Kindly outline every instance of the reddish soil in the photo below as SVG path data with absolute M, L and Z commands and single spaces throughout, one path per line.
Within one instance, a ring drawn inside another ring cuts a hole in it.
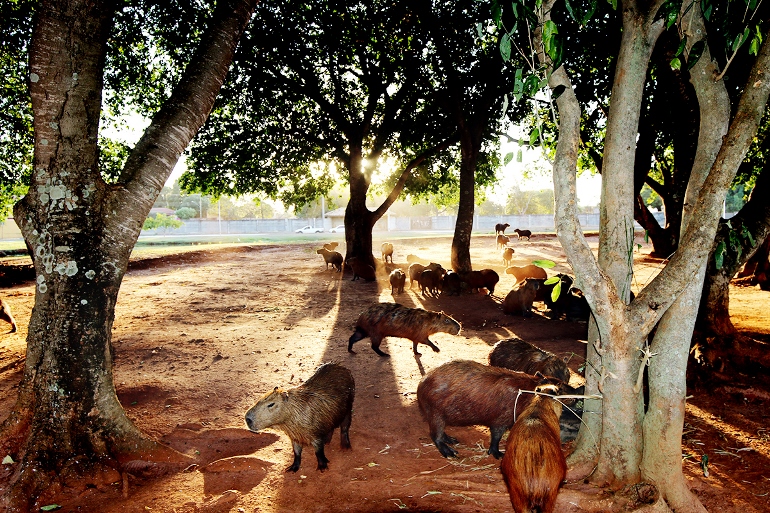
M 352 274 L 327 271 L 315 245 L 253 246 L 198 251 L 134 262 L 121 287 L 114 328 L 115 376 L 118 395 L 129 416 L 142 430 L 191 457 L 192 464 L 186 471 L 154 478 L 129 475 L 127 484 L 102 482 L 65 487 L 59 496 L 44 498 L 40 505 L 59 503 L 62 511 L 103 512 L 315 512 L 348 511 L 479 512 L 512 510 L 497 460 L 486 454 L 489 431 L 480 427 L 448 429 L 460 442 L 458 459 L 445 459 L 436 451 L 416 404 L 416 388 L 424 372 L 457 358 L 485 361 L 494 342 L 514 335 L 570 359 L 570 368 L 577 372 L 585 353 L 586 323 L 547 319 L 540 311 L 529 319 L 502 314 L 501 300 L 513 285 L 513 276 L 505 274 L 493 237 L 475 237 L 471 253 L 476 268 L 495 268 L 502 276 L 494 297 L 471 293 L 457 297 L 425 298 L 412 290 L 393 297 L 385 276 L 377 282 L 351 281 Z M 770 489 L 770 436 L 767 407 L 770 385 L 766 382 L 750 388 L 690 389 L 683 446 L 683 466 L 692 488 L 710 511 L 751 513 L 766 511 Z M 299 473 L 283 472 L 293 459 L 288 437 L 277 430 L 253 433 L 246 430 L 243 415 L 265 391 L 302 384 L 320 363 L 334 360 L 349 368 L 357 380 L 350 451 L 340 451 L 338 432 L 326 449 L 329 470 L 318 473 L 313 452 L 306 448 Z M 357 355 L 347 353 L 347 342 L 359 312 L 377 300 L 447 312 L 464 325 L 459 337 L 441 333 L 430 338 L 442 349 L 438 354 L 421 345 L 422 357 L 414 357 L 409 340 L 389 337 L 382 347 L 392 358 L 381 358 L 370 349 L 368 338 L 356 344 Z M 19 324 L 19 332 L 0 336 L 0 420 L 9 413 L 23 368 L 26 328 L 35 295 L 31 282 L 4 289 Z M 768 295 L 755 288 L 734 288 L 731 293 L 733 321 L 743 333 L 770 338 L 770 325 L 764 316 Z M 404 264 L 409 253 L 449 266 L 450 237 L 394 240 L 394 262 Z M 569 272 L 557 239 L 535 235 L 530 243 L 514 241 L 514 266 L 545 257 L 559 262 L 554 271 Z M 660 265 L 646 257 L 649 246 L 638 252 L 637 285 L 643 285 Z M 582 511 L 572 504 L 568 490 L 586 486 L 568 482 L 558 499 L 557 512 Z M 699 465 L 703 454 L 709 455 L 708 477 Z

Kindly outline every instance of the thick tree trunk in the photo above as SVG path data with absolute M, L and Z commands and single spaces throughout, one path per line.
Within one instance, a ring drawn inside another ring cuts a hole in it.
M 362 145 L 358 143 L 350 143 L 350 151 L 348 168 L 350 179 L 350 199 L 345 211 L 345 216 L 344 220 L 346 236 L 346 260 L 352 257 L 358 258 L 370 265 L 374 266 L 372 234 L 372 229 L 375 221 L 370 210 L 366 207 L 366 196 L 370 183 L 363 169 Z
M 461 137 L 460 197 L 454 235 L 451 248 L 451 265 L 453 270 L 457 272 L 472 271 L 472 266 L 470 254 L 470 244 L 473 225 L 475 205 L 475 179 L 476 167 L 481 143 L 477 141 L 478 137 L 473 136 L 466 132 Z

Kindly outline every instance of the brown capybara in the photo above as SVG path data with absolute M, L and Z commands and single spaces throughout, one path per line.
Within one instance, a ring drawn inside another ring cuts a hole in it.
M 392 289 L 392 295 L 403 293 L 406 279 L 406 274 L 400 269 L 396 269 L 391 272 L 390 277 L 390 282 Z
M 364 262 L 359 257 L 351 257 L 346 260 L 346 265 L 352 269 L 354 275 L 352 281 L 355 281 L 361 278 L 368 282 L 376 280 L 376 273 L 374 267 Z
M 509 237 L 502 234 L 498 234 L 500 235 L 497 235 L 496 241 L 498 249 L 502 249 L 503 248 L 509 243 L 510 239 Z
M 435 269 L 426 269 L 418 276 L 418 282 L 420 290 L 423 296 L 426 296 L 426 290 L 431 297 L 438 297 L 441 284 L 445 271 L 442 267 Z
M 528 239 L 529 241 L 532 234 L 531 230 L 514 229 L 514 232 L 516 232 L 520 240 L 524 238 Z
M 510 226 L 508 223 L 499 223 L 495 225 L 495 234 L 502 234 L 504 235 L 505 230 Z
M 386 263 L 388 262 L 388 258 L 391 263 L 393 262 L 393 244 L 388 242 L 384 242 L 381 247 L 382 257 L 383 262 Z
M 354 334 L 349 338 L 348 351 L 353 354 L 352 346 L 356 342 L 367 337 L 371 337 L 371 347 L 379 355 L 385 357 L 390 356 L 379 349 L 380 344 L 384 338 L 389 336 L 407 338 L 413 342 L 413 351 L 414 355 L 421 355 L 417 350 L 418 343 L 426 344 L 436 352 L 440 349 L 429 340 L 430 335 L 440 332 L 456 335 L 460 332 L 461 326 L 457 321 L 441 312 L 428 311 L 417 308 L 409 308 L 396 303 L 378 303 L 368 308 L 361 313 L 357 321 Z
M 488 356 L 489 365 L 534 375 L 538 372 L 547 377 L 557 378 L 565 384 L 570 382 L 570 371 L 566 363 L 556 355 L 518 338 L 514 337 L 497 342 Z
M 518 417 L 510 432 L 506 447 L 506 451 L 501 463 L 501 471 L 508 490 L 513 508 L 516 513 L 534 512 L 549 513 L 553 512 L 559 489 L 566 475 L 567 464 L 561 448 L 559 419 L 563 405 L 558 401 L 546 396 L 536 395 Z M 559 395 L 559 388 L 553 385 L 542 385 L 537 387 L 536 391 L 553 395 Z
M 418 263 L 427 266 L 430 262 L 419 257 L 413 254 L 409 254 L 406 259 L 408 263 L 412 264 L 413 263 Z
M 461 295 L 462 281 L 458 273 L 450 270 L 446 273 L 441 281 L 441 290 L 442 294 L 455 295 Z
M 515 252 L 513 248 L 507 248 L 504 248 L 502 252 L 502 256 L 503 262 L 506 267 L 510 266 L 513 256 L 514 252 Z
M 351 372 L 343 366 L 333 363 L 327 363 L 320 366 L 304 384 L 288 390 L 282 390 L 277 387 L 271 392 L 263 396 L 245 415 L 245 420 L 249 430 L 255 432 L 270 427 L 282 430 L 289 436 L 293 447 L 294 461 L 285 471 L 296 472 L 300 467 L 302 447 L 310 445 L 314 448 L 318 463 L 317 469 L 322 471 L 327 468 L 328 460 L 324 453 L 324 445 L 330 442 L 334 429 L 340 427 L 341 449 L 350 449 L 349 431 L 355 392 L 355 383 Z
M 507 294 L 503 302 L 503 309 L 504 313 L 513 315 L 520 314 L 525 317 L 532 317 L 531 309 L 540 285 L 540 280 L 526 279 L 515 285 L 513 289 Z
M 498 459 L 503 456 L 499 449 L 499 443 L 502 436 L 514 423 L 514 412 L 522 412 L 532 398 L 532 394 L 519 394 L 519 390 L 534 390 L 537 385 L 552 382 L 548 379 L 467 360 L 453 360 L 428 372 L 418 386 L 417 395 L 419 408 L 430 428 L 430 435 L 441 454 L 447 458 L 458 454 L 451 446 L 458 441 L 444 432 L 445 426 L 461 426 L 482 425 L 490 428 L 491 438 L 488 453 Z
M 414 283 L 419 283 L 419 278 L 423 271 L 427 269 L 435 270 L 439 269 L 443 269 L 440 264 L 431 262 L 426 266 L 419 263 L 412 263 L 408 268 L 408 273 L 410 281 L 410 290 L 412 289 Z
M 536 299 L 543 301 L 548 311 L 550 311 L 549 316 L 554 317 L 560 317 L 562 313 L 566 312 L 569 301 L 569 292 L 572 287 L 574 279 L 568 275 L 559 273 L 556 277 L 560 280 L 556 283 L 546 284 L 543 285 L 543 291 L 538 291 L 538 295 Z M 553 300 L 553 291 L 558 282 L 559 286 L 559 293 L 557 298 Z
M 317 254 L 323 255 L 326 264 L 326 268 L 328 271 L 328 265 L 332 264 L 333 269 L 339 272 L 341 271 L 343 262 L 343 258 L 340 253 L 335 251 L 329 250 L 324 247 L 317 250 Z
M 590 306 L 589 305 L 581 290 L 573 287 L 567 292 L 567 299 L 565 308 L 566 320 L 573 322 L 584 322 L 588 321 L 591 314 Z
M 13 333 L 17 331 L 17 325 L 15 320 L 11 312 L 10 305 L 4 300 L 0 298 L 0 319 L 1 319 L 11 324 L 11 329 L 8 333 Z
M 486 295 L 493 295 L 496 284 L 499 282 L 499 276 L 496 271 L 489 269 L 481 269 L 483 270 L 464 272 L 459 273 L 462 280 L 471 292 L 479 291 L 483 288 L 487 288 L 488 294 Z
M 326 243 L 323 245 L 324 249 L 328 250 L 329 251 L 333 251 L 338 247 L 339 243 L 337 242 L 328 242 L 330 243 Z
M 531 264 L 523 266 L 511 266 L 506 268 L 505 273 L 513 275 L 516 279 L 517 284 L 527 278 L 531 278 L 544 280 L 548 278 L 546 271 L 541 267 Z

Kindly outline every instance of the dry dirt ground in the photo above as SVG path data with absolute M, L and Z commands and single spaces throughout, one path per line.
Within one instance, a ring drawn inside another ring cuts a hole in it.
M 118 395 L 130 418 L 145 432 L 190 456 L 194 464 L 183 472 L 152 478 L 128 475 L 126 483 L 81 483 L 39 503 L 62 505 L 61 511 L 103 512 L 389 512 L 484 512 L 512 510 L 496 459 L 486 455 L 489 433 L 482 427 L 450 428 L 449 432 L 460 440 L 458 459 L 443 459 L 433 445 L 416 404 L 416 388 L 424 373 L 452 359 L 485 360 L 494 342 L 514 335 L 570 359 L 571 370 L 578 371 L 585 353 L 586 323 L 548 319 L 539 312 L 529 319 L 502 314 L 501 300 L 514 284 L 512 275 L 506 275 L 492 236 L 474 237 L 471 253 L 475 268 L 495 268 L 502 276 L 494 297 L 478 294 L 430 299 L 411 290 L 394 297 L 385 278 L 377 282 L 351 281 L 352 274 L 327 271 L 313 243 L 284 246 L 251 246 L 191 252 L 134 262 L 120 292 L 114 328 L 115 374 Z M 753 388 L 690 389 L 683 447 L 683 466 L 692 488 L 710 511 L 750 513 L 768 511 L 770 484 L 770 439 L 766 382 Z M 321 362 L 337 361 L 351 370 L 357 383 L 349 451 L 340 451 L 338 432 L 325 452 L 330 461 L 327 472 L 317 472 L 313 450 L 306 449 L 297 474 L 283 472 L 292 460 L 291 444 L 282 432 L 251 433 L 245 428 L 244 413 L 267 390 L 300 385 Z M 389 337 L 382 346 L 393 357 L 384 359 L 370 350 L 368 338 L 354 346 L 358 354 L 348 354 L 346 345 L 359 312 L 378 300 L 447 312 L 463 324 L 461 335 L 433 335 L 439 354 L 422 345 L 422 357 L 414 357 L 409 340 Z M 11 410 L 22 370 L 26 329 L 35 293 L 31 282 L 2 290 L 19 321 L 19 333 L 0 335 L 0 420 Z M 742 332 L 767 338 L 770 334 L 766 313 L 768 295 L 752 287 L 732 290 L 733 320 Z M 450 237 L 394 240 L 396 264 L 405 264 L 409 253 L 449 266 Z M 515 266 L 544 257 L 560 262 L 553 271 L 569 272 L 557 239 L 534 235 L 531 242 L 513 240 Z M 637 255 L 636 282 L 640 287 L 661 265 L 645 256 L 650 248 L 644 245 Z M 570 491 L 587 485 L 569 482 L 558 496 L 557 512 L 578 511 Z M 699 464 L 704 454 L 709 457 L 708 478 Z M 9 476 L 9 468 L 0 471 L 2 480 Z

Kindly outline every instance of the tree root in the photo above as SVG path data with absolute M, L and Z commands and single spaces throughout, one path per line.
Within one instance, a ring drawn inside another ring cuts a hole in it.
M 670 513 L 671 510 L 663 499 L 655 486 L 648 483 L 639 483 L 627 486 L 621 490 L 609 493 L 606 489 L 589 484 L 581 483 L 565 485 L 561 490 L 557 500 L 557 511 L 570 509 L 567 505 L 577 505 L 581 511 L 596 513 L 608 513 L 632 511 L 650 513 Z

